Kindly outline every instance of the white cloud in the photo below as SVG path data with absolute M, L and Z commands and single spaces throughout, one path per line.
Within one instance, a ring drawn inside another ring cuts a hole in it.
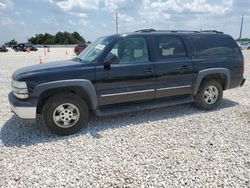
M 5 26 L 14 24 L 13 23 L 12 19 L 8 18 L 10 17 L 0 17 L 0 25 Z
M 74 20 L 69 19 L 68 22 L 70 25 L 80 27 L 84 27 L 88 25 L 89 23 L 90 22 L 84 19 L 81 19 L 77 21 L 72 21 Z
M 169 6 L 168 3 L 166 4 L 159 2 L 152 2 L 148 0 L 143 0 L 143 1 L 138 11 L 138 13 L 141 17 L 142 20 L 147 20 L 147 21 L 159 23 L 160 22 L 164 22 L 170 19 L 171 14 L 170 16 L 169 12 L 165 12 L 165 9 L 160 6 L 162 6 L 164 5 L 166 9 Z M 177 7 L 174 8 L 177 10 Z
M 83 18 L 87 18 L 87 14 L 85 13 L 73 12 L 69 12 L 69 14 L 75 16 Z
M 10 0 L 0 0 L 0 15 L 2 12 L 3 11 L 13 7 L 14 5 L 14 3 Z
M 78 9 L 85 10 L 98 9 L 99 5 L 99 1 L 97 0 L 66 0 L 50 0 L 48 1 L 52 4 L 54 4 L 64 11 L 70 11 L 75 8 Z
M 42 22 L 48 25 L 58 25 L 57 19 L 53 16 L 48 16 L 43 18 L 42 17 Z
M 119 13 L 118 16 L 119 22 L 126 23 L 130 23 L 128 24 L 133 23 L 135 22 L 135 19 L 132 17 L 128 15 Z
M 151 12 L 154 12 L 159 14 L 157 15 L 161 15 L 167 14 L 165 15 L 174 14 L 181 14 L 179 13 L 188 14 L 199 14 L 203 13 L 214 14 L 225 14 L 229 9 L 232 5 L 232 1 L 226 1 L 222 3 L 212 4 L 207 2 L 207 0 L 171 0 L 165 1 L 159 0 L 155 1 L 147 0 L 143 0 L 143 2 L 140 8 L 140 13 L 145 16 L 147 11 L 148 12 L 150 16 Z
M 104 9 L 109 11 L 112 12 L 122 10 L 120 11 L 125 10 L 123 11 L 129 10 L 129 11 L 137 9 L 137 7 L 141 4 L 142 0 L 103 0 L 104 4 Z

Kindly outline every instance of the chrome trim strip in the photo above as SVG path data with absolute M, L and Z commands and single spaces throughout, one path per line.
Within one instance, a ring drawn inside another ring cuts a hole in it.
M 151 89 L 147 90 L 142 90 L 138 91 L 124 92 L 111 94 L 107 94 L 101 95 L 101 97 L 105 97 L 116 96 L 120 95 L 133 94 L 138 93 L 151 92 L 156 91 L 154 89 Z
M 187 88 L 192 86 L 190 85 L 185 85 L 183 86 L 169 87 L 165 88 L 161 88 L 155 89 L 158 91 L 169 90 L 174 89 Z
M 34 107 L 19 107 L 11 105 L 10 104 L 11 109 L 19 118 L 24 119 L 30 119 L 28 120 L 36 119 L 36 109 L 38 108 Z

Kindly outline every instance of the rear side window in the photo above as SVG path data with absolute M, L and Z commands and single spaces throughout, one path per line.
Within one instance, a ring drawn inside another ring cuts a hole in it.
M 228 37 L 220 36 L 212 36 L 202 37 L 198 36 L 196 37 L 192 37 L 191 43 L 193 44 L 195 52 L 195 56 L 196 55 L 200 57 L 217 56 L 223 56 L 235 54 L 239 53 L 239 49 L 237 45 L 234 40 Z
M 172 58 L 186 57 L 187 55 L 186 49 L 183 42 L 181 38 L 174 36 L 160 36 L 156 37 L 156 45 L 159 59 L 162 60 Z

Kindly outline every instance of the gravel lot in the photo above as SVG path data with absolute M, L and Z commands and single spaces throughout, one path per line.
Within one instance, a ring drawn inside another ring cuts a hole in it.
M 64 137 L 59 137 L 48 132 L 43 126 L 38 118 L 37 123 L 27 123 L 16 118 L 10 112 L 7 95 L 10 90 L 10 76 L 15 69 L 28 65 L 39 63 L 39 53 L 44 62 L 55 60 L 68 59 L 73 56 L 73 49 L 59 48 L 54 48 L 45 56 L 42 48 L 39 52 L 21 53 L 9 52 L 0 54 L 0 93 L 2 106 L 0 110 L 0 187 L 80 187 L 198 187 L 250 187 L 250 86 L 248 82 L 244 87 L 226 91 L 223 102 L 219 109 L 207 112 L 199 110 L 192 105 L 181 105 L 173 107 L 135 113 L 123 114 L 119 116 L 99 117 L 91 117 L 88 128 L 75 135 Z M 247 78 L 250 73 L 250 52 L 243 51 L 246 59 L 245 74 Z

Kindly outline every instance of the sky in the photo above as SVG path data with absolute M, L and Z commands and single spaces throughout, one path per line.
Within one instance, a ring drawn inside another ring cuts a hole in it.
M 240 24 L 242 15 L 244 15 L 244 24 L 242 37 L 250 37 L 250 0 L 0 0 L 0 44 L 15 38 L 19 42 L 26 42 L 28 38 L 33 36 L 38 33 L 46 33 L 54 34 L 59 31 L 78 32 L 88 41 L 92 41 L 101 36 L 113 34 L 116 32 L 115 27 L 115 14 L 118 13 L 119 33 L 129 32 L 145 28 L 176 30 L 180 29 L 187 30 L 218 30 L 231 35 L 235 38 L 239 37 Z

